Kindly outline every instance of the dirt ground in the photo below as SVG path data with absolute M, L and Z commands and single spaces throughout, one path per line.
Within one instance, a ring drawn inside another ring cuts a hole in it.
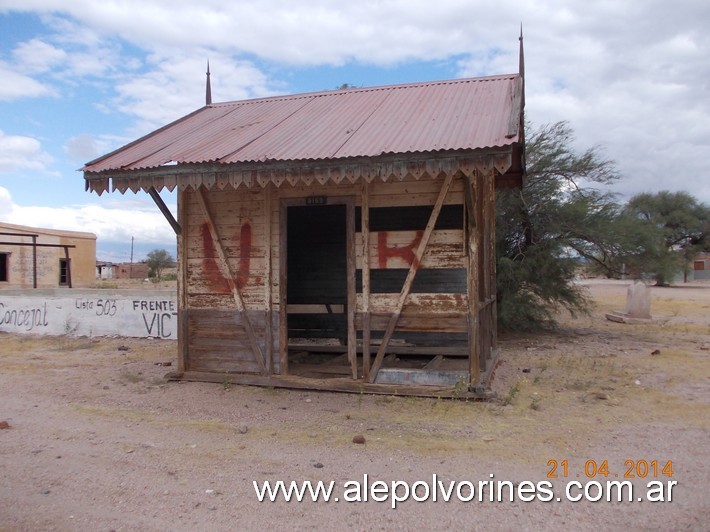
M 293 391 L 218 384 L 165 382 L 162 377 L 173 368 L 157 364 L 175 361 L 175 342 L 119 338 L 101 339 L 0 335 L 0 428 L 0 474 L 0 530 L 253 530 L 271 526 L 302 530 L 482 530 L 486 529 L 525 530 L 707 530 L 710 505 L 704 483 L 709 482 L 710 430 L 710 283 L 653 290 L 654 323 L 634 325 L 614 323 L 603 318 L 606 312 L 624 309 L 627 283 L 594 281 L 587 283 L 597 304 L 590 317 L 564 318 L 559 332 L 500 339 L 500 363 L 491 386 L 498 400 L 481 402 Z M 437 500 L 393 502 L 345 502 L 347 481 L 365 481 L 392 481 L 458 483 L 495 480 L 510 481 L 515 490 L 548 480 L 555 491 L 552 500 L 516 501 L 490 502 L 486 489 L 482 501 Z M 339 502 L 258 502 L 252 481 L 334 481 Z M 630 469 L 633 474 L 633 502 L 565 501 L 565 487 L 570 482 L 621 480 Z M 650 481 L 673 482 L 671 502 L 640 502 Z M 352 443 L 355 435 L 364 436 L 365 444 Z

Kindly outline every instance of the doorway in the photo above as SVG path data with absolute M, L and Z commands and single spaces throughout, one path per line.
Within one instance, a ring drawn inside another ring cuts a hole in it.
M 286 366 L 281 373 L 299 374 L 303 376 L 324 377 L 323 371 L 332 376 L 356 375 L 356 341 L 354 317 L 355 296 L 354 237 L 354 203 L 352 198 L 318 198 L 319 204 L 312 204 L 313 199 L 285 200 L 282 206 L 283 228 L 281 255 L 282 279 L 282 325 L 286 330 Z
M 59 258 L 59 286 L 69 286 L 71 289 L 71 280 L 70 263 L 70 259 L 66 258 Z

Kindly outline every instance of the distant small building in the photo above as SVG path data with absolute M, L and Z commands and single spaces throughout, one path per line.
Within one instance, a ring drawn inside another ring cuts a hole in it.
M 149 275 L 149 266 L 145 263 L 122 263 L 113 265 L 114 271 L 112 276 L 116 279 L 146 279 Z
M 703 280 L 710 279 L 710 253 L 705 252 L 703 253 L 698 253 L 693 261 L 693 280 Z
M 90 286 L 95 282 L 96 266 L 96 235 L 92 233 L 36 228 L 0 222 L 0 288 L 32 288 L 81 287 Z
M 106 280 L 115 279 L 145 279 L 149 277 L 149 266 L 145 263 L 114 263 L 101 261 L 97 261 L 96 266 L 96 279 Z
M 114 267 L 113 263 L 109 262 L 101 261 L 96 261 L 96 279 L 104 280 L 113 279 L 114 275 Z

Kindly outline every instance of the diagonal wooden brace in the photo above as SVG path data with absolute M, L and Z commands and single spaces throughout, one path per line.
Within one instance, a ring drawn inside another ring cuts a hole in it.
M 447 174 L 416 252 L 407 276 L 403 286 L 394 312 L 389 321 L 376 356 L 370 370 L 368 382 L 374 383 L 382 364 L 387 347 L 394 331 L 411 288 L 415 277 L 419 269 L 421 261 L 427 246 L 453 178 L 453 172 Z

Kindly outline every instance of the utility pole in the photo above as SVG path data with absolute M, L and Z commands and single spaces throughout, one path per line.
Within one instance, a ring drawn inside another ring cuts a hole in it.
M 134 278 L 132 277 L 133 269 L 132 270 L 133 262 L 134 241 L 134 237 L 132 235 L 131 240 L 131 249 L 130 258 L 129 275 L 129 279 L 130 279 Z

